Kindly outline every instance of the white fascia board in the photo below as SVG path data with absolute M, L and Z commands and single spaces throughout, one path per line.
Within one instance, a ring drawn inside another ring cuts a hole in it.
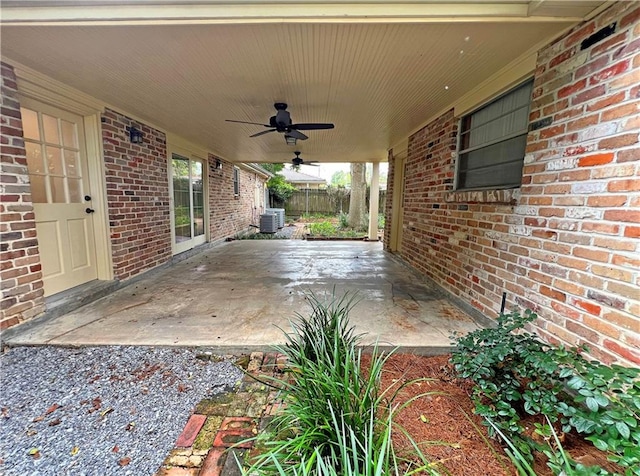
M 489 21 L 579 21 L 581 16 L 530 16 L 529 5 L 526 1 L 511 1 L 489 3 L 480 1 L 460 3 L 434 2 L 386 2 L 370 1 L 361 3 L 345 2 L 328 3 L 316 1 L 301 1 L 269 3 L 254 1 L 240 2 L 228 1 L 190 2 L 175 1 L 170 3 L 156 2 L 151 3 L 133 2 L 78 2 L 71 4 L 67 2 L 50 4 L 41 2 L 32 3 L 9 1 L 3 2 L 1 23 L 7 25 L 31 25 L 35 24 L 58 25 L 71 24 L 80 25 L 129 24 L 177 24 L 311 22 L 349 23 L 354 22 L 448 22 Z
M 249 170 L 262 176 L 267 179 L 268 179 L 274 176 L 274 174 L 273 174 L 268 171 L 264 169 L 263 169 L 255 164 L 249 163 L 233 163 L 233 165 L 244 169 Z

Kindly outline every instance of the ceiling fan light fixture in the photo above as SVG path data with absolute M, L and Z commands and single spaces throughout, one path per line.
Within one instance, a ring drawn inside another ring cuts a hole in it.
M 285 140 L 287 145 L 296 145 L 297 140 L 296 138 L 289 135 L 285 135 Z

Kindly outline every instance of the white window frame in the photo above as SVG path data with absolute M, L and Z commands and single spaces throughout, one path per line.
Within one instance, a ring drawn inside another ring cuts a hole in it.
M 462 116 L 459 121 L 457 139 L 457 157 L 455 169 L 454 190 L 458 191 L 477 190 L 495 190 L 515 188 L 521 186 L 522 175 L 519 183 L 502 183 L 485 186 L 462 186 L 460 178 L 462 172 L 461 168 L 462 158 L 464 154 L 490 147 L 513 138 L 524 136 L 528 135 L 528 119 L 526 126 L 522 129 L 510 134 L 502 136 L 486 143 L 473 147 L 462 150 L 463 134 L 468 131 L 463 130 L 463 126 L 466 119 L 481 111 L 523 87 L 529 84 L 533 92 L 533 78 L 528 78 L 496 97 L 485 103 L 481 106 Z M 531 97 L 528 102 L 527 118 L 528 118 L 531 105 Z M 524 151 L 523 149 L 521 163 L 524 161 Z
M 233 178 L 234 196 L 239 198 L 240 194 L 240 170 L 238 167 L 234 167 L 233 170 Z

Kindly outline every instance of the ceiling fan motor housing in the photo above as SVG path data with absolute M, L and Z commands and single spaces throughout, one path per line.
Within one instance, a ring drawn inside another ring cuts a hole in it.
M 284 110 L 279 110 L 276 115 L 270 118 L 270 126 L 276 128 L 278 132 L 284 132 L 288 131 L 289 127 L 292 123 L 289 112 Z
M 290 144 L 289 139 L 300 140 L 305 140 L 309 137 L 299 131 L 304 130 L 331 129 L 335 126 L 333 124 L 315 123 L 309 123 L 293 124 L 289 113 L 286 109 L 287 103 L 275 103 L 274 106 L 277 111 L 276 115 L 270 117 L 268 125 L 262 123 L 227 119 L 228 122 L 233 122 L 246 124 L 259 125 L 271 128 L 271 129 L 251 135 L 251 138 L 261 136 L 267 133 L 275 131 L 286 134 L 287 143 Z

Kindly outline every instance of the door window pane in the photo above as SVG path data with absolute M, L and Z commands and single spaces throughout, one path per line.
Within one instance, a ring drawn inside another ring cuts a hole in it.
M 69 192 L 69 203 L 82 203 L 82 196 L 83 198 L 82 189 L 82 184 L 81 179 L 68 178 L 67 181 Z
M 38 122 L 38 117 L 37 112 L 25 108 L 21 108 L 24 138 L 27 139 L 40 140 L 40 134 Z
M 62 162 L 62 149 L 55 147 L 49 146 L 45 146 L 47 159 L 48 172 L 51 174 L 60 175 L 64 175 L 64 170 Z
M 194 212 L 194 236 L 200 236 L 204 234 L 204 209 L 201 207 L 194 207 L 193 214 Z
M 174 208 L 174 227 L 176 244 L 191 239 L 191 213 L 190 202 L 189 179 L 189 159 L 174 156 L 172 160 L 173 182 Z
M 73 151 L 69 150 L 64 150 L 64 158 L 66 175 L 69 177 L 78 177 L 81 175 L 79 169 L 79 156 L 78 152 Z
M 32 203 L 47 203 L 46 182 L 46 177 L 41 175 L 30 175 L 30 176 Z
M 63 145 L 66 147 L 77 148 L 78 146 L 76 126 L 75 124 L 61 119 L 61 125 L 63 140 Z
M 42 174 L 45 173 L 45 169 L 43 159 L 43 157 L 40 144 L 34 144 L 29 142 L 25 142 L 28 172 L 30 173 L 38 173 Z
M 58 128 L 58 122 L 57 118 L 43 114 L 42 116 L 44 131 L 45 141 L 49 143 L 56 144 L 60 145 L 60 140 Z
M 58 177 L 50 176 L 49 179 L 50 182 L 52 203 L 66 203 L 65 185 L 65 181 L 64 177 Z
M 191 174 L 192 186 L 192 200 L 194 223 L 193 232 L 194 236 L 199 236 L 204 234 L 204 214 L 203 191 L 203 179 L 202 175 L 203 171 L 203 163 L 193 160 L 191 169 L 192 175 Z

